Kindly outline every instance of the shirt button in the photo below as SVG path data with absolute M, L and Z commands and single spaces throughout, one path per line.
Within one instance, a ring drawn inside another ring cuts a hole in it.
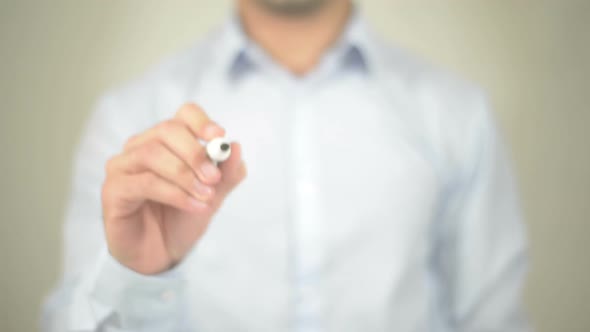
M 174 300 L 176 296 L 175 295 L 174 291 L 170 290 L 165 290 L 167 291 L 162 292 L 160 296 L 162 300 L 166 302 L 170 302 Z

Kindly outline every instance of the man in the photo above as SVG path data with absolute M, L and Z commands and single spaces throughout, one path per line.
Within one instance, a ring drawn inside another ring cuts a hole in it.
M 66 226 L 64 279 L 46 304 L 43 326 L 48 331 L 525 331 L 527 326 L 521 312 L 520 293 L 526 260 L 526 242 L 507 159 L 492 124 L 486 101 L 476 88 L 376 40 L 349 0 L 239 0 L 238 15 L 200 45 L 166 62 L 142 79 L 105 96 L 93 114 L 78 153 Z M 232 143 L 230 159 L 216 166 L 207 159 L 202 143 L 227 134 L 241 143 Z

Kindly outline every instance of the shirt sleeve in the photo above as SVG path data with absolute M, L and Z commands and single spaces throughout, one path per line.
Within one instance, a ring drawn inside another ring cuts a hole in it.
M 471 110 L 475 115 L 465 122 L 468 129 L 459 132 L 459 145 L 463 146 L 461 171 L 448 186 L 448 201 L 445 208 L 436 263 L 443 291 L 441 304 L 448 317 L 448 324 L 453 331 L 486 331 L 521 332 L 530 330 L 522 306 L 522 288 L 527 266 L 527 240 L 518 200 L 516 187 L 507 154 L 498 135 L 485 98 L 481 98 Z
M 129 120 L 135 116 L 114 97 L 104 97 L 90 119 L 75 158 L 72 187 L 64 227 L 64 240 L 63 275 L 58 285 L 45 301 L 41 321 L 41 329 L 46 332 L 81 331 L 152 331 L 189 330 L 185 325 L 184 286 L 182 264 L 164 274 L 153 276 L 141 275 L 121 265 L 108 253 L 105 242 L 100 195 L 106 160 L 120 151 L 126 138 L 143 129 Z

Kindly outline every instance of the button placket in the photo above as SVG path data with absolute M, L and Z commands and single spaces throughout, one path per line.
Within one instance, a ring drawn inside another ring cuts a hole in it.
M 293 82 L 293 101 L 291 111 L 290 131 L 291 151 L 292 211 L 293 251 L 295 302 L 295 319 L 296 327 L 307 330 L 312 327 L 314 331 L 321 328 L 321 303 L 320 292 L 318 288 L 319 276 L 319 269 L 321 262 L 321 212 L 319 189 L 317 185 L 317 146 L 314 144 L 318 130 L 315 126 L 312 93 L 313 77 L 304 80 Z

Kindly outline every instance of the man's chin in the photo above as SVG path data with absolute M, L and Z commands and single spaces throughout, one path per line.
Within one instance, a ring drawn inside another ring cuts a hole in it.
M 270 11 L 276 14 L 287 16 L 303 16 L 310 15 L 316 12 L 323 7 L 328 0 L 256 0 L 259 4 L 266 8 Z

